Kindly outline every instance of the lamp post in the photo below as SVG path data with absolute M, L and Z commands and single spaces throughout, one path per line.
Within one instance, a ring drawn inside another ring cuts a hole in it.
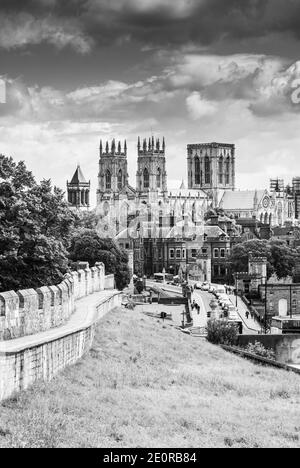
M 238 285 L 237 272 L 235 275 L 235 291 L 236 295 L 235 293 L 236 297 L 236 308 L 238 308 Z
M 264 325 L 264 329 L 266 335 L 267 333 L 267 280 L 265 283 L 265 308 Z

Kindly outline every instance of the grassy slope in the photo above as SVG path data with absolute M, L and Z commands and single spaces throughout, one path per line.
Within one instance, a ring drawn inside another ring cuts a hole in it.
M 0 446 L 18 446 L 131 447 L 219 447 L 228 446 L 239 447 L 300 446 L 300 377 L 294 374 L 262 367 L 253 364 L 209 344 L 189 337 L 166 325 L 136 312 L 117 310 L 99 325 L 93 350 L 78 364 L 66 370 L 48 385 L 41 384 L 15 398 L 3 403 L 0 408 Z

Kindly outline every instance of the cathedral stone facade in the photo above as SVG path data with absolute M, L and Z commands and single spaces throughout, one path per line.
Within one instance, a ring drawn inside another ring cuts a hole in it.
M 241 238 L 236 233 L 242 230 L 244 236 L 263 238 L 261 233 L 268 232 L 270 237 L 275 226 L 292 226 L 297 224 L 295 209 L 295 190 L 286 186 L 280 179 L 271 181 L 271 190 L 237 190 L 235 164 L 236 158 L 235 145 L 218 143 L 189 144 L 187 148 L 187 174 L 188 186 L 183 182 L 177 190 L 168 189 L 167 166 L 167 148 L 165 139 L 156 139 L 152 136 L 148 139 L 137 138 L 137 170 L 135 187 L 129 185 L 127 153 L 127 144 L 114 141 L 104 144 L 100 140 L 98 181 L 96 214 L 99 221 L 97 230 L 100 236 L 112 238 L 134 255 L 134 272 L 150 275 L 164 268 L 176 274 L 180 271 L 187 271 L 187 265 L 195 271 L 200 270 L 204 272 L 202 278 L 209 278 L 211 270 L 212 281 L 218 282 L 230 277 L 226 258 L 230 255 L 231 236 L 225 232 L 215 233 L 211 239 L 207 234 L 206 213 L 219 209 L 228 223 L 232 225 L 235 240 Z M 79 167 L 68 187 L 68 199 L 71 207 L 78 209 L 88 208 L 90 185 L 84 178 Z M 253 222 L 258 225 L 260 229 L 253 229 Z

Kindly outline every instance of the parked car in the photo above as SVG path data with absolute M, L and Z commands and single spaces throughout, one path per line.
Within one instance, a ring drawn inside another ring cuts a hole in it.
M 207 291 L 208 293 L 210 286 L 208 283 L 203 283 L 202 286 L 202 291 Z
M 195 283 L 195 289 L 200 290 L 202 289 L 202 284 L 198 282 L 199 283 Z

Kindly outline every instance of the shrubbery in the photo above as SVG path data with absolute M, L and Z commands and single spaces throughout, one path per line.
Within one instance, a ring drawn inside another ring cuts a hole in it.
M 275 352 L 271 349 L 265 348 L 262 343 L 258 342 L 253 343 L 255 344 L 249 343 L 248 345 L 245 349 L 247 353 L 248 352 L 264 358 L 272 360 L 276 360 L 275 356 Z
M 237 326 L 234 324 L 226 321 L 216 320 L 210 320 L 207 325 L 207 337 L 208 341 L 214 344 L 228 345 L 231 346 L 236 344 L 238 333 Z

